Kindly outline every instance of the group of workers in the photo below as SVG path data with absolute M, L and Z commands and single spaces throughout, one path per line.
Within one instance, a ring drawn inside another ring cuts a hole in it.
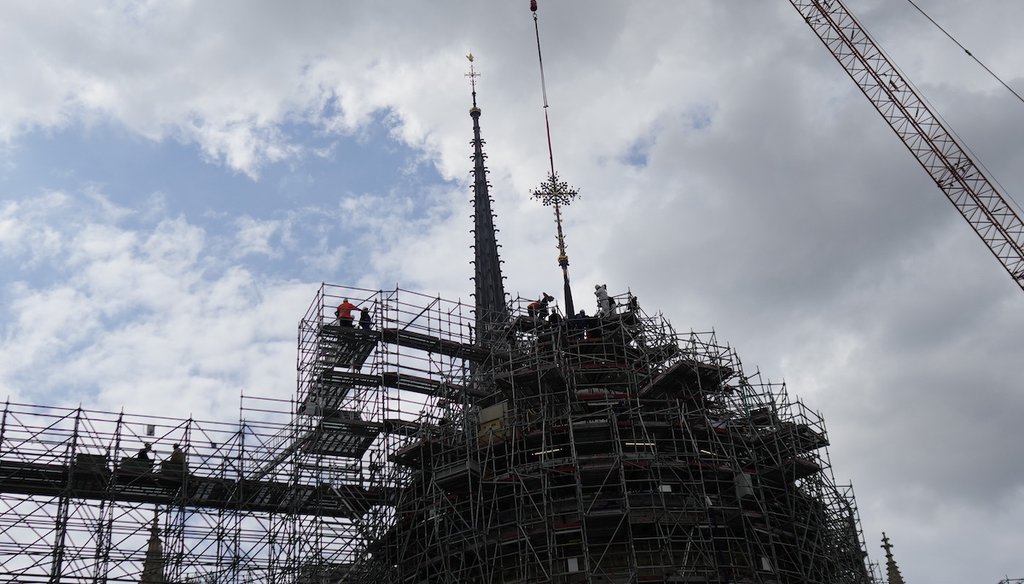
M 339 326 L 351 328 L 354 327 L 354 322 L 353 311 L 357 309 L 360 313 L 358 321 L 361 329 L 366 330 L 370 330 L 372 326 L 372 319 L 369 309 L 358 307 L 350 302 L 348 298 L 344 298 L 335 311 L 335 316 L 337 317 Z
M 166 462 L 173 464 L 179 464 L 183 466 L 185 463 L 185 454 L 178 443 L 172 445 L 172 451 Z M 152 444 L 147 442 L 139 452 L 137 453 L 136 458 L 140 460 L 151 461 L 153 453 Z
M 614 316 L 617 312 L 618 303 L 615 298 L 607 294 L 607 284 L 595 285 L 595 295 L 597 299 L 597 312 L 595 316 L 600 317 Z M 549 318 L 549 305 L 555 298 L 544 291 L 541 295 L 536 301 L 530 302 L 527 306 L 528 317 L 544 319 Z M 636 296 L 630 294 L 626 306 L 627 312 L 636 312 L 639 308 Z M 581 310 L 576 316 L 586 318 L 585 310 Z
M 588 316 L 584 310 L 580 310 L 577 314 L 569 315 L 567 320 L 572 336 L 591 338 L 600 336 L 600 319 L 616 315 L 619 305 L 614 297 L 609 295 L 605 284 L 595 285 L 595 294 L 597 301 L 597 311 L 594 316 Z M 562 319 L 558 313 L 550 310 L 549 305 L 556 299 L 543 291 L 539 298 L 527 305 L 527 313 L 529 317 L 538 320 L 543 320 L 552 325 L 560 324 Z M 632 314 L 640 311 L 636 296 L 629 294 L 626 305 L 626 314 Z
M 342 301 L 337 307 L 334 313 L 338 321 L 338 326 L 352 328 L 356 325 L 353 311 L 359 310 L 358 324 L 362 330 L 370 330 L 373 324 L 370 309 L 358 307 L 344 297 Z M 581 323 L 587 322 L 592 318 L 602 318 L 615 315 L 617 306 L 615 298 L 608 295 L 606 284 L 595 285 L 595 292 L 598 308 L 595 317 L 588 317 L 583 309 L 577 314 L 569 316 L 569 320 Z M 556 298 L 543 291 L 539 298 L 527 305 L 528 316 L 535 319 L 545 320 L 552 324 L 557 324 L 561 322 L 561 316 L 556 312 L 550 310 L 549 306 Z M 630 295 L 627 308 L 631 312 L 638 311 L 638 306 L 636 296 Z M 580 328 L 590 328 L 585 324 L 580 324 Z

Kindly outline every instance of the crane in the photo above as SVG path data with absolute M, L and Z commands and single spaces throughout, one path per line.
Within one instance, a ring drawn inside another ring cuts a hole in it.
M 1024 224 L 996 182 L 989 177 L 883 52 L 841 0 L 789 0 L 792 4 L 955 207 L 971 226 L 1022 290 L 1024 290 Z

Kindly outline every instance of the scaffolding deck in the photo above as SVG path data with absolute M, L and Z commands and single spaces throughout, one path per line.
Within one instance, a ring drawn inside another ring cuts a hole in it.
M 356 518 L 372 506 L 386 502 L 385 492 L 352 485 L 335 486 L 325 485 L 293 485 L 264 481 L 235 480 L 165 472 L 155 469 L 151 472 L 137 472 L 140 468 L 133 468 L 128 472 L 99 472 L 94 469 L 83 470 L 73 466 L 7 461 L 0 461 L 0 493 L 50 497 L 62 496 L 85 500 L 109 500 L 164 505 L 185 504 L 191 507 L 273 513 L 291 512 L 301 514 Z
M 427 334 L 392 327 L 381 329 L 381 337 L 384 342 L 435 353 L 451 357 L 464 359 L 479 363 L 484 361 L 490 356 L 490 352 L 487 348 L 471 344 L 450 340 Z

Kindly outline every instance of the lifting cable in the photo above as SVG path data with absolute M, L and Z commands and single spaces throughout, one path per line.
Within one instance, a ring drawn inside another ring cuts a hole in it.
M 962 44 L 928 14 L 913 0 L 907 0 L 913 7 L 961 49 L 1005 88 L 1009 91 L 1020 101 L 1024 104 L 1024 97 L 1012 88 Z

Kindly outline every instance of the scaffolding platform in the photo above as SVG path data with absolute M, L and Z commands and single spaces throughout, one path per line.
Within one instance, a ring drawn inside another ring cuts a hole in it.
M 487 348 L 414 331 L 392 327 L 382 329 L 380 333 L 381 338 L 384 342 L 455 358 L 464 359 L 478 363 L 484 362 L 491 354 Z
M 776 439 L 791 445 L 796 453 L 804 454 L 829 446 L 829 441 L 825 433 L 820 429 L 816 429 L 805 423 L 785 422 L 780 422 L 776 428 Z
M 424 438 L 406 445 L 398 449 L 388 457 L 390 462 L 409 468 L 416 468 L 421 467 L 429 459 L 431 448 L 436 445 L 436 441 L 429 438 Z
M 563 370 L 557 365 L 553 363 L 539 363 L 535 364 L 526 364 L 509 370 L 496 372 L 494 376 L 494 382 L 497 388 L 506 394 L 514 392 L 530 395 L 538 395 L 542 393 L 554 394 L 565 391 L 567 383 Z
M 778 484 L 788 484 L 800 479 L 816 474 L 822 470 L 821 465 L 809 457 L 799 456 L 795 456 L 786 459 L 779 464 L 764 468 L 760 470 L 759 475 L 762 480 L 769 481 Z
M 731 390 L 725 383 L 736 373 L 727 366 L 701 362 L 690 359 L 685 359 L 676 362 L 664 371 L 659 374 L 638 393 L 642 397 L 658 397 L 684 394 L 688 392 L 711 393 Z
M 450 397 L 465 394 L 479 398 L 487 397 L 489 394 L 477 388 L 453 384 L 447 382 L 399 372 L 384 372 L 381 377 L 381 383 L 386 387 L 413 392 L 424 395 L 438 397 Z
M 381 434 L 382 424 L 358 419 L 349 419 L 335 414 L 326 416 L 318 422 L 316 426 L 309 434 L 303 445 L 304 449 L 310 453 L 358 459 L 363 457 L 374 441 Z
M 335 517 L 356 518 L 372 506 L 384 503 L 383 492 L 348 486 L 343 492 L 332 490 L 324 493 L 320 486 L 294 485 L 263 481 L 234 480 L 194 475 L 181 476 L 158 472 L 140 472 L 134 466 L 129 474 L 118 469 L 107 474 L 94 469 L 85 474 L 76 468 L 63 465 L 0 460 L 0 493 L 45 497 L 63 496 L 76 499 L 101 501 L 110 500 L 161 505 L 187 504 L 191 507 L 211 509 L 227 509 L 251 512 L 282 512 L 286 510 Z
M 380 385 L 380 377 L 375 375 L 356 372 L 333 369 L 325 369 L 321 376 L 321 381 L 330 385 L 326 386 L 337 395 L 341 392 L 356 387 L 375 387 Z
M 384 420 L 382 430 L 384 433 L 402 436 L 412 436 L 420 432 L 424 426 L 422 423 L 398 418 L 389 418 Z
M 480 478 L 480 469 L 477 460 L 467 459 L 437 469 L 434 473 L 434 482 L 445 491 L 453 493 L 467 493 L 476 487 Z

